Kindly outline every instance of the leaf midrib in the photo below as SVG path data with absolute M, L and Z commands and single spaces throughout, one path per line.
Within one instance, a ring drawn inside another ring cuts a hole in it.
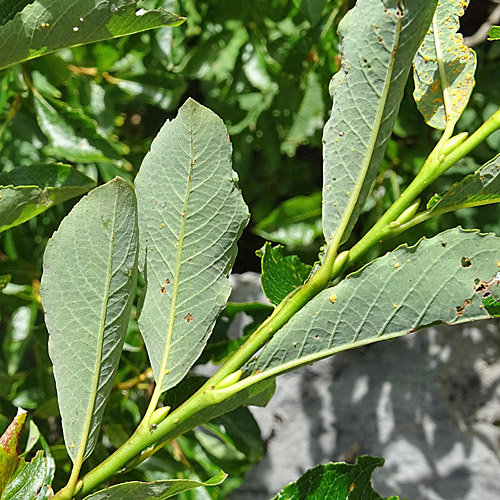
M 339 224 L 335 232 L 332 236 L 331 245 L 338 248 L 342 239 L 344 233 L 350 221 L 366 177 L 377 142 L 390 88 L 394 69 L 397 50 L 393 50 L 398 47 L 402 24 L 402 17 L 399 17 L 396 26 L 395 38 L 392 45 L 393 49 L 391 55 L 391 63 L 385 79 L 384 87 L 376 117 L 375 123 L 365 153 L 361 169 L 353 188 L 353 194 L 350 198 L 346 208 L 339 222 Z
M 452 108 L 450 103 L 449 86 L 447 75 L 444 67 L 443 60 L 443 55 L 441 49 L 439 34 L 438 30 L 437 7 L 434 13 L 432 22 L 434 43 L 436 52 L 436 60 L 438 67 L 441 82 L 441 86 L 443 95 L 443 100 L 445 109 L 446 121 L 448 124 L 452 119 Z
M 107 279 L 103 304 L 101 312 L 101 316 L 99 334 L 99 341 L 96 360 L 97 358 L 96 368 L 93 375 L 92 384 L 92 389 L 91 393 L 93 396 L 90 402 L 84 425 L 79 448 L 75 463 L 81 463 L 84 459 L 87 447 L 87 443 L 94 414 L 101 368 L 102 364 L 102 359 L 104 335 L 110 286 L 112 275 L 112 270 L 114 250 L 114 242 L 116 229 L 117 215 L 118 195 L 115 196 L 112 231 L 111 235 L 108 260 Z
M 166 372 L 175 323 L 175 319 L 177 310 L 177 302 L 180 278 L 180 274 L 182 261 L 183 246 L 187 217 L 187 212 L 188 204 L 191 192 L 191 188 L 194 160 L 193 128 L 191 123 L 189 130 L 190 132 L 190 162 L 189 173 L 186 192 L 183 209 L 181 216 L 181 227 L 179 236 L 175 270 L 173 278 L 173 285 L 170 309 L 164 351 L 160 368 L 160 372 L 157 376 L 157 385 L 162 393 L 164 379 L 167 374 Z

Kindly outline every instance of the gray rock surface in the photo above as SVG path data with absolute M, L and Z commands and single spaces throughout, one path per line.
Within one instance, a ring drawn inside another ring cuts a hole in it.
M 430 328 L 389 342 L 383 342 L 343 353 L 278 378 L 276 394 L 266 408 L 250 408 L 261 428 L 267 451 L 263 461 L 250 472 L 244 484 L 231 495 L 232 500 L 269 500 L 282 488 L 315 465 L 332 461 L 354 461 L 357 455 L 369 454 L 386 458 L 386 465 L 374 472 L 374 488 L 382 495 L 398 495 L 409 500 L 479 500 L 500 499 L 500 429 L 497 425 L 500 421 L 500 323 L 496 320 L 463 326 Z M 257 274 L 247 274 L 234 277 L 235 291 L 231 300 L 262 300 Z

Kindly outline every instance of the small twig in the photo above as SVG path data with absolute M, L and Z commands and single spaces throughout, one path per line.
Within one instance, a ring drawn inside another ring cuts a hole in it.
M 114 388 L 118 390 L 126 390 L 130 389 L 147 380 L 151 380 L 153 376 L 152 368 L 147 368 L 144 372 L 133 378 L 123 382 L 117 383 Z

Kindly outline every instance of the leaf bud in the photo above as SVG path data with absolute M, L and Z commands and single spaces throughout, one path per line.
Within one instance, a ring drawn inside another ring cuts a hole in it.
M 459 146 L 466 140 L 468 136 L 468 132 L 463 132 L 456 135 L 448 140 L 442 147 L 440 153 L 440 159 L 447 155 L 452 152 L 455 148 Z
M 163 406 L 165 407 L 158 408 L 153 411 L 149 420 L 149 425 L 156 425 L 163 421 L 165 419 L 171 408 L 170 406 Z
M 420 205 L 421 199 L 416 199 L 413 203 L 400 214 L 395 221 L 389 223 L 389 227 L 392 229 L 398 228 L 403 224 L 411 220 L 416 213 Z
M 216 384 L 214 387 L 215 390 L 220 389 L 222 389 L 230 386 L 236 383 L 240 380 L 242 374 L 242 370 L 240 369 L 230 374 Z
M 337 269 L 338 266 L 339 271 L 344 267 L 347 262 L 348 261 L 350 252 L 348 251 L 344 251 L 342 252 L 336 256 L 336 258 L 334 262 L 334 269 Z

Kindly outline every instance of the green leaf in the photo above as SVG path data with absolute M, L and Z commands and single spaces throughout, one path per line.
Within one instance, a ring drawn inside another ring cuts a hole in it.
M 10 50 L 3 50 L 0 56 L 0 69 L 16 63 L 50 53 L 61 48 L 70 47 L 126 35 L 164 26 L 176 26 L 182 23 L 185 19 L 161 8 L 148 11 L 141 9 L 137 10 L 137 2 L 125 0 L 104 1 L 96 0 L 81 0 L 67 4 L 59 0 L 35 1 L 27 5 L 20 11 L 21 1 L 10 0 L 14 9 L 4 17 L 4 24 L 0 28 L 0 40 L 2 46 L 8 46 Z M 11 15 L 17 10 L 16 16 Z
M 323 228 L 327 243 L 331 242 L 335 232 L 344 242 L 348 237 L 362 209 L 383 158 L 384 152 L 395 122 L 413 58 L 431 21 L 437 0 L 407 0 L 400 9 L 400 1 L 362 0 L 342 19 L 338 28 L 343 52 L 342 69 L 333 77 L 330 87 L 333 104 L 330 118 L 325 126 L 323 140 L 324 145 Z
M 127 150 L 120 148 L 120 144 L 112 142 L 98 132 L 96 123 L 91 119 L 78 110 L 73 109 L 63 101 L 51 100 L 58 110 L 41 95 L 36 90 L 33 94 L 36 117 L 41 130 L 48 139 L 50 144 L 47 148 L 49 154 L 61 157 L 69 161 L 80 162 L 91 162 L 108 161 L 112 159 L 119 160 Z
M 491 41 L 500 39 L 500 26 L 493 26 L 489 29 L 488 34 L 488 40 L 490 40 Z
M 311 272 L 312 266 L 303 263 L 298 256 L 294 255 L 288 256 L 283 255 L 284 247 L 280 245 L 273 247 L 268 241 L 258 253 L 262 261 L 262 267 L 261 284 L 265 295 L 273 305 L 278 305 L 284 298 L 303 284 Z
M 137 238 L 136 202 L 133 190 L 124 180 L 117 178 L 92 191 L 78 203 L 64 220 L 49 242 L 45 254 L 41 293 L 49 335 L 49 353 L 53 363 L 66 447 L 73 461 L 88 457 L 95 446 L 105 405 L 114 380 L 129 319 L 136 282 Z
M 37 500 L 39 492 L 44 484 L 47 472 L 47 464 L 42 450 L 39 450 L 31 462 L 26 463 L 22 459 L 22 464 L 9 484 L 3 496 L 3 500 Z
M 24 456 L 32 450 L 34 446 L 38 441 L 40 437 L 40 432 L 38 428 L 35 423 L 31 420 L 29 422 L 29 433 L 28 438 L 26 444 L 25 451 L 23 452 L 23 456 Z
M 234 173 L 231 168 L 231 146 L 224 123 L 210 110 L 190 99 L 180 108 L 177 118 L 165 124 L 154 141 L 136 178 L 140 228 L 141 258 L 148 289 L 139 321 L 157 383 L 166 390 L 179 382 L 200 355 L 214 326 L 215 320 L 226 304 L 230 291 L 228 276 L 237 252 L 236 242 L 248 220 L 248 210 L 237 187 Z
M 209 456 L 212 462 L 227 470 L 230 474 L 245 468 L 250 464 L 260 461 L 263 457 L 264 449 L 259 427 L 248 408 L 239 408 L 206 423 L 193 431 Z
M 286 486 L 273 500 L 346 500 L 383 500 L 383 498 L 372 489 L 371 477 L 375 469 L 384 465 L 384 459 L 366 455 L 357 457 L 356 464 L 338 463 L 331 463 L 324 465 L 319 465 L 309 470 L 297 481 Z M 396 495 L 384 500 L 397 500 Z
M 170 110 L 178 101 L 186 91 L 186 86 L 185 79 L 175 75 L 174 76 L 163 73 L 158 73 L 148 72 L 147 74 L 139 75 L 125 79 L 118 79 L 117 84 L 118 88 L 131 96 L 138 97 L 147 102 L 163 110 Z
M 290 248 L 305 246 L 312 244 L 314 240 L 322 234 L 321 223 L 321 193 L 317 192 L 307 196 L 298 196 L 284 202 L 274 210 L 264 219 L 257 224 L 254 229 L 255 233 L 264 238 L 272 241 L 282 243 Z
M 10 20 L 28 4 L 30 3 L 30 0 L 3 0 L 0 4 L 0 26 L 2 26 Z
M 446 192 L 433 196 L 427 205 L 431 212 L 442 213 L 463 208 L 478 206 L 500 202 L 500 154 L 480 168 L 476 172 L 465 177 L 459 182 L 455 184 Z
M 46 471 L 44 483 L 35 500 L 48 500 L 53 494 L 51 487 L 55 472 L 55 461 L 52 454 L 52 451 L 45 439 L 34 422 L 31 419 L 29 423 L 30 429 L 30 434 L 28 439 L 28 443 L 30 442 L 30 438 L 32 435 L 37 438 L 43 449 L 46 467 Z M 23 453 L 26 454 L 27 450 Z M 39 412 L 37 409 L 37 415 Z
M 324 290 L 295 315 L 272 339 L 265 348 L 257 364 L 257 368 L 271 375 L 327 357 L 337 352 L 383 340 L 391 339 L 437 323 L 455 324 L 489 317 L 475 288 L 476 280 L 489 280 L 498 270 L 496 260 L 500 255 L 500 239 L 493 234 L 482 234 L 457 228 L 444 232 L 430 239 L 424 239 L 412 247 L 404 245 L 367 265 L 360 270 L 350 275 L 336 286 Z
M 296 1 L 293 3 L 300 4 L 301 11 L 302 11 L 306 18 L 310 21 L 313 26 L 321 19 L 321 15 L 326 3 L 326 0 L 303 0 L 299 2 Z
M 163 500 L 186 491 L 203 486 L 216 486 L 221 484 L 228 475 L 221 471 L 205 482 L 185 479 L 177 479 L 158 481 L 147 483 L 136 481 L 119 484 L 87 496 L 84 500 Z
M 11 478 L 18 464 L 19 458 L 18 460 L 19 451 L 18 447 L 19 437 L 24 425 L 25 419 L 26 421 L 27 412 L 19 408 L 16 416 L 2 436 L 0 438 L 0 497 L 1 499 Z
M 16 168 L 8 172 L 0 173 L 0 232 L 20 224 L 43 212 L 55 204 L 85 193 L 95 185 L 94 181 L 68 165 L 58 164 L 38 164 Z
M 318 75 L 312 71 L 307 74 L 304 96 L 297 114 L 294 118 L 293 124 L 282 144 L 282 151 L 289 156 L 294 156 L 297 147 L 306 142 L 310 137 L 314 136 L 315 132 L 323 127 L 324 119 L 324 106 L 322 88 Z
M 459 17 L 463 16 L 464 12 L 468 5 L 469 0 L 460 1 L 442 1 L 438 3 L 432 23 L 414 59 L 414 69 L 413 73 L 415 85 L 414 98 L 420 111 L 429 126 L 439 129 L 444 129 L 448 123 L 455 123 L 459 118 L 467 105 L 475 83 L 474 76 L 476 65 L 476 53 L 464 44 L 462 35 L 457 32 L 459 28 Z

